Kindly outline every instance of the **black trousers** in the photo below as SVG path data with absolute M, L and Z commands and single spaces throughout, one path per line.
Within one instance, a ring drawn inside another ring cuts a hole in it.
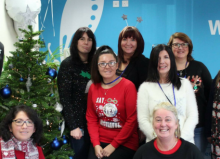
M 78 140 L 74 139 L 71 135 L 70 138 L 70 143 L 72 148 L 74 152 L 74 154 L 73 159 L 86 159 L 88 158 L 88 154 L 90 145 L 91 144 L 90 139 L 88 132 L 88 130 L 86 129 L 84 129 L 84 136 L 80 139 Z
M 101 159 L 132 159 L 135 153 L 135 151 L 124 146 L 120 145 L 109 157 L 104 157 Z M 89 150 L 89 152 L 88 159 L 97 159 L 97 156 L 95 155 L 94 146 L 93 148 L 92 143 Z M 100 146 L 103 148 L 104 148 L 108 145 L 110 144 L 108 143 L 104 143 L 102 141 Z

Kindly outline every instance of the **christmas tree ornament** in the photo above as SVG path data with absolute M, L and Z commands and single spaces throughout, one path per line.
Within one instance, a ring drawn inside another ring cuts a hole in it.
M 48 83 L 51 83 L 52 80 L 49 78 L 47 80 Z
M 56 150 L 60 149 L 61 145 L 61 142 L 57 140 L 59 139 L 55 138 L 52 142 L 51 144 L 51 148 L 54 150 Z
M 20 93 L 23 94 L 24 94 L 24 90 L 22 89 L 20 89 Z
M 55 95 L 52 93 L 48 96 L 53 97 Z
M 46 126 L 47 124 L 49 127 L 50 123 L 49 125 L 49 120 L 47 118 L 46 122 Z
M 30 88 L 32 85 L 31 79 L 30 76 L 28 76 L 26 84 L 27 92 L 30 92 Z
M 49 67 L 47 73 L 46 71 L 46 75 L 48 75 L 52 77 L 52 79 L 55 79 L 57 76 L 57 71 L 56 70 Z
M 32 104 L 32 107 L 36 108 L 37 106 L 37 104 Z
M 12 93 L 12 92 L 9 86 L 7 85 L 0 90 L 0 94 L 4 99 L 5 97 L 5 99 L 10 97 Z
M 24 80 L 21 76 L 19 80 L 20 82 L 24 82 Z
M 11 69 L 13 68 L 13 64 L 9 64 L 8 66 L 10 70 Z
M 55 103 L 54 107 L 56 111 L 61 112 L 63 109 L 63 107 L 60 103 L 56 102 L 56 105 Z
M 39 51 L 40 45 L 38 43 L 34 45 L 34 47 L 35 51 Z
M 73 156 L 69 156 L 69 159 L 73 159 Z
M 63 144 L 68 144 L 69 140 L 68 139 L 64 134 L 62 137 L 63 138 L 62 143 Z

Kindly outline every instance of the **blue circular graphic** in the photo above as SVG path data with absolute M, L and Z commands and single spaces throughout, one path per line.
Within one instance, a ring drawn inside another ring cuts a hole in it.
M 91 17 L 91 20 L 95 20 L 95 16 L 93 14 Z
M 90 28 L 93 26 L 90 24 L 87 26 Z
M 98 4 L 97 6 L 96 4 L 92 6 L 92 10 L 94 10 L 94 11 L 98 9 Z

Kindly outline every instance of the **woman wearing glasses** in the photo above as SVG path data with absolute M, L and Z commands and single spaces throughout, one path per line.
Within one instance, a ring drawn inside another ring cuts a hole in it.
M 101 46 L 96 52 L 93 59 L 92 65 L 91 78 L 93 82 L 89 90 L 88 97 L 86 118 L 87 120 L 88 129 L 92 144 L 90 148 L 89 155 L 88 159 L 106 158 L 111 159 L 120 159 L 124 158 L 128 159 L 132 159 L 133 156 L 138 147 L 137 119 L 136 109 L 136 105 L 137 93 L 135 86 L 132 82 L 115 74 L 118 67 L 118 63 L 117 58 L 115 54 L 112 49 L 108 46 Z
M 17 106 L 11 109 L 11 110 L 3 120 L 0 125 L 0 159 L 43 159 L 45 158 L 42 151 L 41 147 L 37 146 L 42 136 L 43 131 L 43 127 L 42 122 L 35 111 L 29 107 L 28 106 L 20 105 L 22 106 Z
M 180 32 L 175 32 L 170 38 L 168 44 L 171 47 L 175 57 L 175 60 L 177 68 L 177 72 L 178 76 L 182 77 L 187 78 L 191 81 L 196 97 L 198 107 L 199 117 L 199 122 L 196 127 L 195 132 L 195 138 L 194 136 L 195 144 L 197 145 L 201 152 L 205 153 L 205 150 L 208 143 L 206 138 L 211 136 L 211 122 L 206 124 L 208 126 L 205 131 L 206 113 L 207 103 L 211 86 L 212 80 L 210 73 L 206 66 L 201 62 L 194 60 L 192 56 L 193 46 L 191 39 L 185 34 Z
M 194 129 L 198 121 L 198 113 L 196 101 L 194 92 L 189 81 L 183 78 L 179 78 L 176 72 L 176 67 L 175 60 L 174 56 L 170 47 L 162 44 L 160 44 L 152 49 L 150 57 L 149 72 L 147 82 L 142 83 L 139 89 L 138 94 L 137 107 L 139 127 L 143 131 L 147 138 L 147 142 L 155 138 L 157 136 L 154 132 L 152 124 L 153 118 L 153 110 L 156 105 L 162 102 L 169 102 L 177 108 L 178 114 L 179 124 L 180 122 L 181 137 L 189 142 L 194 143 Z M 167 129 L 160 131 L 166 133 L 170 131 L 168 127 Z

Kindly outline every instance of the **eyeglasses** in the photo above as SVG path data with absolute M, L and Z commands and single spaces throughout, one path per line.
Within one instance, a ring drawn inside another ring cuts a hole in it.
M 112 61 L 108 63 L 102 62 L 97 64 L 99 65 L 99 66 L 103 68 L 107 66 L 108 65 L 110 67 L 116 66 L 114 65 L 118 62 L 114 61 Z
M 26 123 L 27 127 L 33 127 L 34 125 L 34 123 L 33 122 L 29 120 L 25 121 L 21 120 L 13 120 L 13 123 L 14 121 L 16 125 L 19 126 L 23 126 L 24 123 Z
M 189 44 L 187 43 L 174 43 L 171 45 L 175 48 L 179 48 L 180 46 L 184 48 L 187 48 Z

